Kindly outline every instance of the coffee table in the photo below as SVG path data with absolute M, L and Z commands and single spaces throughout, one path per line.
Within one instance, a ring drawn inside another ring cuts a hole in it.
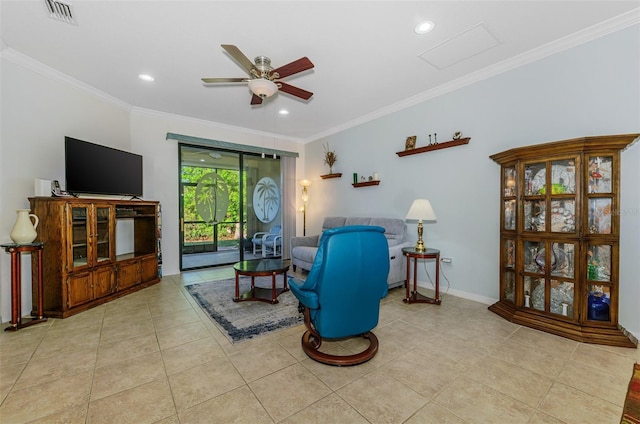
M 287 283 L 287 272 L 290 266 L 281 259 L 263 259 L 261 260 L 250 260 L 238 262 L 233 267 L 235 271 L 235 293 L 234 302 L 247 301 L 260 301 L 274 304 L 278 303 L 277 296 L 289 290 Z M 239 275 L 251 276 L 251 289 L 247 292 L 241 295 L 239 292 Z M 255 287 L 255 276 L 272 276 L 272 284 L 271 288 Z M 279 288 L 276 287 L 276 276 L 280 274 L 283 275 L 283 287 Z

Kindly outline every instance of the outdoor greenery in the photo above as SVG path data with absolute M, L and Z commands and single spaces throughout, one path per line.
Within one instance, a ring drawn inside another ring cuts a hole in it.
M 228 207 L 224 218 L 217 224 L 219 244 L 237 244 L 241 234 L 240 227 L 239 170 L 216 169 L 187 166 L 183 166 L 181 170 L 181 181 L 183 185 L 184 225 L 184 243 L 205 242 L 213 242 L 215 224 L 205 222 L 198 212 L 196 205 L 196 188 L 199 180 L 204 176 L 215 171 L 226 183 L 229 195 Z

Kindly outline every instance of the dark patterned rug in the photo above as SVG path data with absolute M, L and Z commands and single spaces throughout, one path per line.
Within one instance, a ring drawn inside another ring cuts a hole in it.
M 634 366 L 633 372 L 629 383 L 628 390 L 624 406 L 622 419 L 621 420 L 621 424 L 636 424 L 640 423 L 640 363 L 636 363 Z
M 252 338 L 303 323 L 303 315 L 298 312 L 298 301 L 290 291 L 284 292 L 278 296 L 279 303 L 273 304 L 256 301 L 236 302 L 232 300 L 235 295 L 235 279 L 230 279 L 190 285 L 186 289 L 217 326 L 226 333 L 229 340 L 233 343 Z M 250 290 L 250 277 L 240 277 L 240 294 Z M 271 277 L 256 277 L 256 287 L 271 287 Z M 278 275 L 276 280 L 278 288 L 282 286 L 282 276 Z

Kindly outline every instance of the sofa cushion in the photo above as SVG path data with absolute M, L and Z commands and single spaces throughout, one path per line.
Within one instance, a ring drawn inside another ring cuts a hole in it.
M 322 230 L 323 232 L 327 229 L 345 226 L 346 217 L 326 217 L 323 222 Z
M 317 247 L 303 246 L 297 246 L 292 249 L 292 256 L 301 260 L 305 262 L 313 263 L 316 253 L 318 249 Z
M 406 227 L 404 220 L 395 218 L 371 218 L 368 225 L 379 226 L 385 228 L 385 235 L 388 241 L 390 247 L 402 243 L 405 237 Z
M 367 217 L 348 217 L 347 216 L 345 225 L 364 225 L 369 226 L 373 224 L 370 224 L 371 218 Z

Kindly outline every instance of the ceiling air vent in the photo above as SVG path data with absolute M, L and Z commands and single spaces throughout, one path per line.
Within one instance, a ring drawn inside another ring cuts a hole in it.
M 73 24 L 77 24 L 75 18 L 75 14 L 71 4 L 58 0 L 44 0 L 45 5 L 50 17 L 54 19 Z

